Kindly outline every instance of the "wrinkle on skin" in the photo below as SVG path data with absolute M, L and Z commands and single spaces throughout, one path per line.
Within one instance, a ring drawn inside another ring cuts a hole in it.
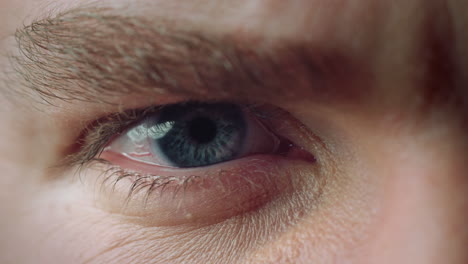
M 13 263 L 190 263 L 361 263 L 467 263 L 468 230 L 464 222 L 468 208 L 465 148 L 468 142 L 465 129 L 467 112 L 457 107 L 467 100 L 468 22 L 464 13 L 468 6 L 464 1 L 408 0 L 394 1 L 316 1 L 297 0 L 289 1 L 192 1 L 185 6 L 183 1 L 155 1 L 151 3 L 141 0 L 132 2 L 129 14 L 155 16 L 164 13 L 173 20 L 192 21 L 196 30 L 208 28 L 217 34 L 224 33 L 241 40 L 285 39 L 346 52 L 360 74 L 357 78 L 345 78 L 353 71 L 336 74 L 331 86 L 352 90 L 364 86 L 364 100 L 354 101 L 353 91 L 342 97 L 352 103 L 338 106 L 331 100 L 282 102 L 281 98 L 274 102 L 281 106 L 290 105 L 289 112 L 301 116 L 305 129 L 320 130 L 316 116 L 325 124 L 322 133 L 317 133 L 332 151 L 329 170 L 323 197 L 318 201 L 311 200 L 310 185 L 290 199 L 259 211 L 202 228 L 180 227 L 176 229 L 137 225 L 125 218 L 95 207 L 94 194 L 86 193 L 80 183 L 70 183 L 67 171 L 52 181 L 39 183 L 50 163 L 58 157 L 57 145 L 66 143 L 62 134 L 69 130 L 54 125 L 56 115 L 39 115 L 33 110 L 18 113 L 14 107 L 6 107 L 0 114 L 5 126 L 16 129 L 4 134 L 0 142 L 1 200 L 0 231 L 4 240 L 0 247 L 0 262 Z M 0 26 L 0 36 L 21 24 L 17 17 Z M 31 10 L 43 1 L 9 1 L 9 6 L 31 5 Z M 73 121 L 74 108 L 88 109 L 76 101 L 63 116 Z M 130 5 L 124 1 L 112 1 L 111 5 Z M 10 104 L 1 94 L 1 105 Z M 336 64 L 327 66 L 340 69 L 339 59 Z M 313 173 L 304 173 L 301 177 L 305 179 Z M 305 204 L 305 210 L 296 210 Z

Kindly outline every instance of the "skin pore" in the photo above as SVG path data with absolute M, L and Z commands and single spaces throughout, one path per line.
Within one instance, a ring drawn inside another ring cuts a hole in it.
M 466 130 L 468 90 L 468 20 L 464 14 L 468 4 L 463 0 L 333 1 L 315 0 L 222 1 L 208 0 L 186 1 L 83 1 L 7 0 L 0 3 L 0 116 L 2 131 L 0 142 L 0 263 L 455 263 L 468 263 L 468 229 L 465 224 L 468 217 L 467 137 Z M 246 116 L 260 121 L 260 128 L 290 142 L 289 154 L 266 153 L 192 170 L 162 169 L 135 163 L 106 151 L 105 147 L 145 116 L 154 115 L 154 107 L 189 101 L 232 102 L 246 107 Z M 161 175 L 162 182 L 137 183 Z M 137 173 L 122 172 L 121 167 L 136 168 Z M 313 155 L 314 159 L 301 159 L 302 152 Z M 145 193 L 144 187 L 157 190 Z

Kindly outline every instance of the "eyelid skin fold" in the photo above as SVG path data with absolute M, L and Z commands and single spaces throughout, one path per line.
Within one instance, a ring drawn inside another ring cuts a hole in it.
M 155 226 L 168 226 L 186 224 L 212 224 L 240 214 L 255 210 L 282 197 L 289 197 L 297 186 L 297 177 L 302 169 L 310 167 L 310 163 L 300 160 L 287 159 L 269 155 L 258 155 L 230 162 L 229 165 L 216 165 L 209 168 L 176 170 L 170 168 L 166 169 L 155 169 L 151 175 L 147 175 L 133 171 L 127 171 L 128 175 L 124 176 L 121 169 L 117 169 L 115 175 L 107 175 L 109 180 L 104 182 L 102 189 L 108 192 L 104 197 L 112 197 L 112 199 L 104 198 L 103 207 L 110 208 L 114 212 L 144 220 Z M 122 166 L 126 165 L 118 160 L 125 157 L 113 156 L 105 158 Z M 123 176 L 120 180 L 116 181 L 115 177 Z M 137 171 L 152 170 L 139 168 Z
M 283 202 L 310 184 L 321 186 L 320 169 L 313 154 L 300 147 L 308 137 L 302 134 L 299 122 L 275 107 L 263 106 L 247 106 L 248 111 L 254 113 L 263 125 L 274 134 L 291 142 L 286 151 L 276 154 L 255 154 L 208 166 L 185 169 L 157 166 L 132 160 L 117 152 L 105 151 L 105 147 L 128 128 L 161 109 L 161 107 L 153 107 L 141 110 L 133 110 L 123 114 L 115 114 L 96 122 L 96 126 L 88 128 L 89 133 L 83 137 L 81 149 L 75 157 L 75 166 L 79 166 L 84 177 L 79 177 L 98 192 L 98 203 L 103 209 L 122 216 L 131 218 L 140 223 L 155 226 L 168 226 L 188 224 L 206 224 L 215 223 L 233 217 L 257 211 L 266 206 L 273 206 L 278 202 Z M 304 180 L 303 176 L 305 171 L 316 171 L 317 178 L 311 178 Z M 318 196 L 318 191 L 311 195 Z M 302 144 L 297 147 L 295 143 Z M 314 186 L 314 190 L 320 190 Z

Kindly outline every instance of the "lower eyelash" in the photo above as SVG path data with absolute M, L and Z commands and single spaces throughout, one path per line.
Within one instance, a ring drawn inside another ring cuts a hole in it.
M 149 198 L 155 191 L 160 190 L 159 196 L 162 196 L 169 187 L 171 188 L 170 192 L 174 197 L 181 191 L 185 191 L 196 179 L 200 179 L 202 177 L 197 175 L 179 176 L 163 176 L 144 174 L 140 172 L 124 169 L 105 160 L 99 159 L 95 159 L 86 166 L 103 166 L 107 167 L 102 171 L 98 177 L 98 179 L 102 179 L 102 181 L 97 181 L 96 184 L 100 184 L 100 188 L 101 192 L 105 185 L 111 186 L 110 190 L 115 191 L 116 184 L 125 179 L 130 179 L 132 183 L 130 187 L 125 201 L 125 205 L 129 203 L 133 196 L 142 193 L 140 192 L 145 192 L 145 206 Z M 81 166 L 79 170 L 84 169 Z

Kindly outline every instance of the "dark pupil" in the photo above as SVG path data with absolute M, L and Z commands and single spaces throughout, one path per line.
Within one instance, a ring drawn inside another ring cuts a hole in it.
M 216 136 L 217 132 L 217 130 L 216 125 L 214 121 L 208 118 L 204 117 L 197 117 L 189 122 L 188 125 L 188 133 L 190 138 L 197 143 L 202 144 L 211 142 Z
M 152 142 L 155 152 L 162 156 L 167 162 L 174 166 L 183 168 L 205 166 L 230 160 L 234 158 L 241 152 L 243 145 L 247 129 L 246 121 L 241 108 L 235 104 L 223 103 L 203 103 L 189 102 L 189 103 L 169 105 L 163 108 L 160 113 L 155 125 L 171 122 L 171 126 L 169 130 L 165 132 L 164 136 L 156 139 Z

